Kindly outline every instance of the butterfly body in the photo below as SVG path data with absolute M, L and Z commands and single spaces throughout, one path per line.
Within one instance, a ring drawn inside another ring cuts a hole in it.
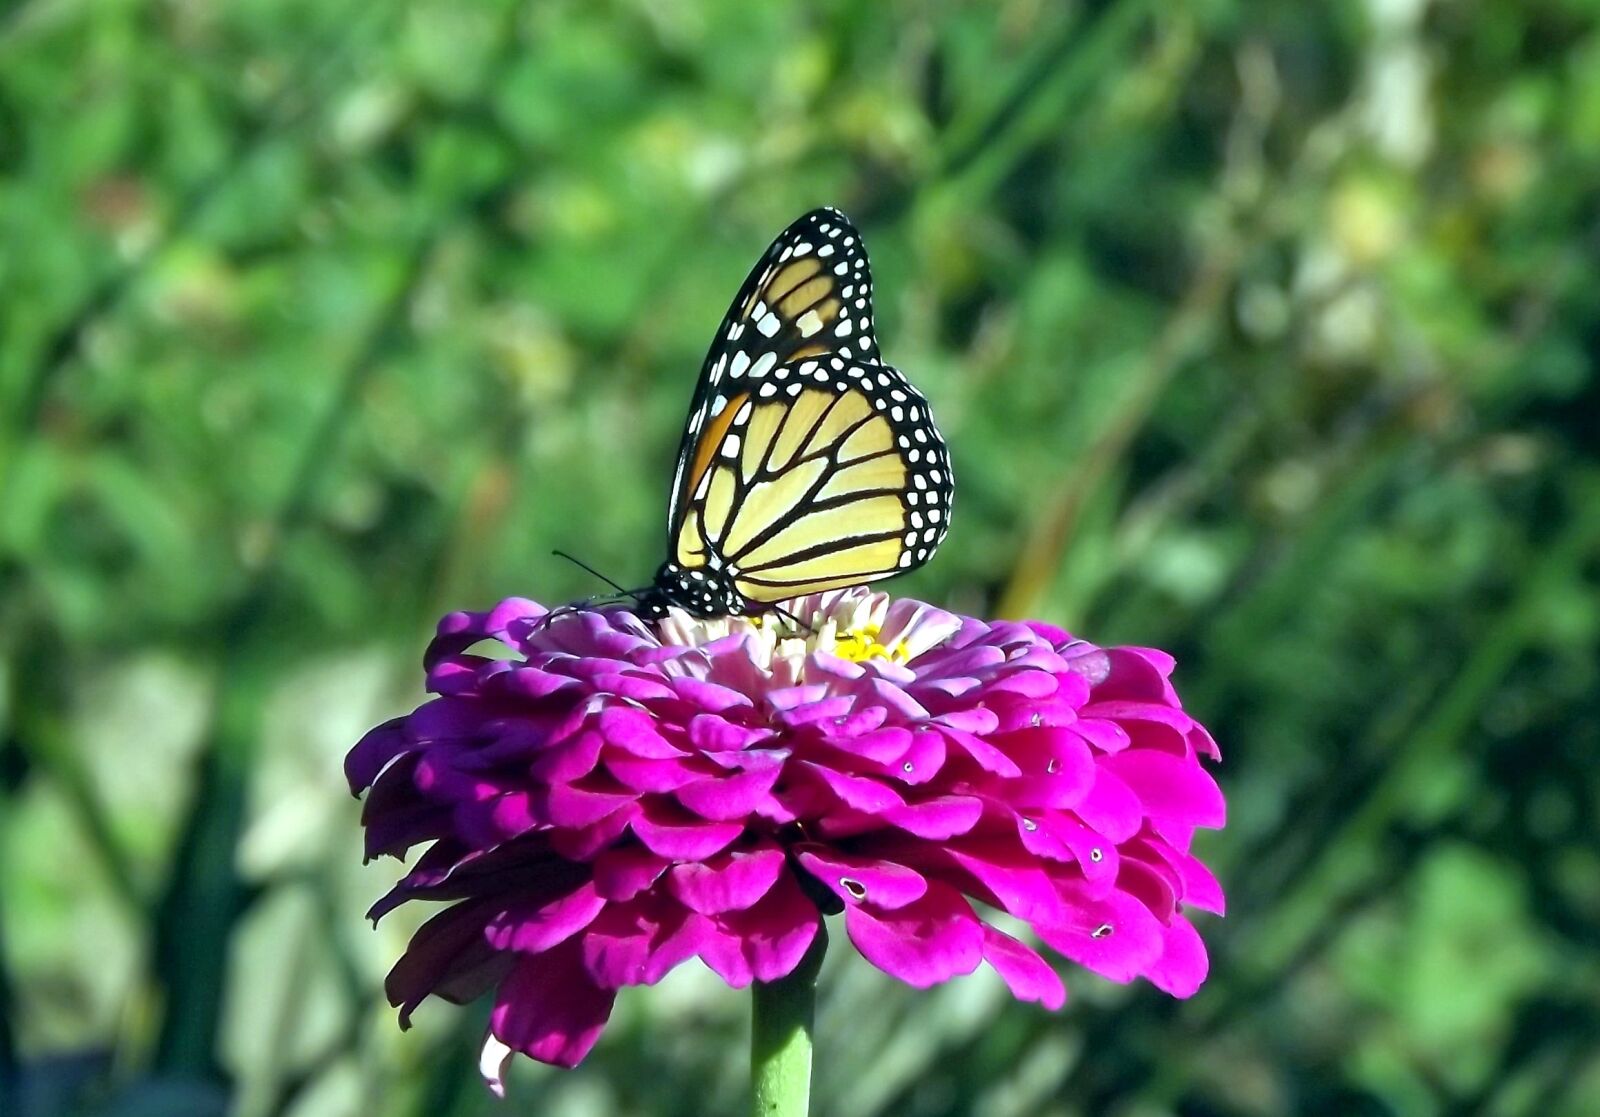
M 948 453 L 924 398 L 898 370 L 881 362 L 873 328 L 870 273 L 859 233 L 837 209 L 818 209 L 797 220 L 774 241 L 735 297 L 704 363 L 676 460 L 669 517 L 669 557 L 638 601 L 641 614 L 655 619 L 674 606 L 700 617 L 751 614 L 804 594 L 876 581 L 921 566 L 945 536 L 953 492 Z

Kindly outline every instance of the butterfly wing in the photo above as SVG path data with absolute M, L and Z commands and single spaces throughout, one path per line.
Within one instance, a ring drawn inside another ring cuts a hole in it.
M 873 325 L 871 277 L 861 235 L 838 209 L 821 208 L 800 217 L 778 236 L 753 268 L 727 312 L 704 362 L 678 452 L 669 509 L 669 539 L 680 536 L 694 479 L 702 477 L 733 415 L 717 408 L 783 366 L 809 359 L 835 358 L 857 366 L 878 366 L 879 356 Z
M 928 559 L 947 531 L 953 488 L 947 450 L 933 423 L 925 400 L 896 368 L 827 356 L 810 357 L 741 379 L 715 392 L 686 480 L 683 506 L 675 517 L 674 558 L 683 567 L 721 570 L 746 599 L 766 604 L 821 590 L 862 584 L 915 568 Z

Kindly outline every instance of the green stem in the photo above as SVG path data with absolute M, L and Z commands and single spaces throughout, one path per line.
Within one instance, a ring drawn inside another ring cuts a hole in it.
M 753 1004 L 751 1058 L 755 1117 L 808 1117 L 816 982 L 827 943 L 827 931 L 823 925 L 809 952 L 791 974 L 772 983 L 757 982 L 753 987 Z

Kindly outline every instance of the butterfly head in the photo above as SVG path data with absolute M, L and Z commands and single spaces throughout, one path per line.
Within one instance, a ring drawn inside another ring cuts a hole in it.
M 748 610 L 746 599 L 734 586 L 731 578 L 724 573 L 706 568 L 687 568 L 674 561 L 667 561 L 658 569 L 652 586 L 637 596 L 637 612 L 646 620 L 656 620 L 665 617 L 669 608 L 676 607 L 696 617 L 705 618 L 745 614 Z

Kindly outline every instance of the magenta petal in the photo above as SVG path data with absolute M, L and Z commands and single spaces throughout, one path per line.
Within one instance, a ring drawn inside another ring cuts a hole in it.
M 641 842 L 653 852 L 672 860 L 692 861 L 705 859 L 727 847 L 744 831 L 738 822 L 705 822 L 678 808 L 654 804 L 648 806 L 633 820 L 632 829 Z
M 491 903 L 481 901 L 453 906 L 433 916 L 419 928 L 385 980 L 385 991 L 390 1004 L 400 1010 L 401 1027 L 408 1027 L 412 1011 L 450 974 L 462 968 L 476 966 L 492 948 L 484 940 L 483 927 L 485 919 L 493 914 Z
M 843 854 L 817 842 L 795 847 L 800 864 L 815 878 L 848 905 L 866 902 L 881 910 L 891 910 L 903 907 L 921 898 L 927 891 L 928 883 L 921 873 L 902 865 L 887 861 Z
M 912 734 L 910 742 L 898 759 L 898 770 L 893 773 L 895 777 L 906 784 L 914 786 L 926 784 L 940 774 L 947 759 L 947 748 L 943 735 L 930 729 L 926 731 Z
M 982 801 L 972 796 L 950 795 L 895 807 L 881 813 L 884 821 L 911 834 L 932 840 L 943 840 L 968 832 L 977 824 L 983 813 Z
M 712 919 L 718 931 L 704 942 L 699 953 L 703 961 L 732 985 L 741 986 L 751 980 L 772 981 L 792 973 L 809 949 L 821 925 L 821 915 L 813 902 L 807 898 L 791 873 L 782 873 L 770 891 L 751 909 L 726 912 Z
M 1121 856 L 1117 845 L 1076 819 L 1066 818 L 1047 818 L 1043 824 L 1054 837 L 1070 849 L 1089 892 L 1100 896 L 1114 886 L 1120 869 Z
M 870 689 L 874 697 L 882 704 L 901 717 L 913 721 L 927 718 L 930 712 L 902 689 L 881 676 L 871 679 Z
M 485 928 L 485 937 L 495 949 L 534 954 L 546 951 L 587 927 L 605 906 L 606 900 L 599 895 L 591 881 L 581 886 L 568 895 L 534 908 L 514 906 L 489 921 Z
M 701 779 L 676 789 L 674 797 L 692 813 L 707 820 L 724 821 L 741 819 L 770 805 L 772 789 L 782 772 L 781 765 L 745 770 L 729 775 Z
M 888 786 L 870 777 L 852 775 L 824 765 L 801 761 L 796 767 L 811 774 L 824 785 L 845 805 L 856 810 L 872 813 L 884 812 L 892 808 L 905 806 L 902 798 Z
M 637 802 L 630 803 L 591 825 L 572 830 L 560 830 L 551 833 L 550 842 L 553 850 L 567 860 L 579 862 L 589 861 L 623 834 L 641 811 Z
M 1021 1000 L 1040 1003 L 1052 1011 L 1060 1009 L 1066 1001 L 1066 989 L 1059 975 L 1030 947 L 986 924 L 983 928 L 983 957 L 1002 978 L 1015 996 Z
M 535 778 L 553 783 L 565 783 L 589 775 L 598 763 L 604 740 L 600 732 L 591 729 L 578 732 L 559 745 L 540 754 L 530 765 L 530 772 Z
M 951 747 L 964 752 L 981 767 L 987 771 L 1004 778 L 1015 778 L 1021 776 L 1022 772 L 1013 759 L 1000 749 L 977 735 L 956 729 L 945 728 L 940 731 Z
M 878 913 L 864 906 L 848 906 L 845 913 L 847 934 L 864 957 L 875 966 L 917 988 L 926 988 L 958 975 L 972 972 L 982 960 L 983 942 L 982 925 L 966 900 L 952 887 L 931 881 L 926 896 L 894 911 Z
M 696 954 L 697 942 L 685 939 L 681 932 L 687 921 L 704 918 L 687 912 L 673 900 L 647 893 L 630 902 L 610 905 L 596 920 L 581 940 L 583 965 L 600 988 L 613 989 L 628 985 L 655 984 L 676 966 Z
M 629 900 L 655 883 L 671 864 L 669 860 L 637 845 L 601 851 L 593 863 L 594 883 L 597 894 L 606 900 L 617 902 Z
M 691 718 L 688 724 L 688 740 L 696 750 L 707 752 L 740 751 L 770 739 L 774 734 L 772 730 L 747 728 L 709 714 L 700 714 Z
M 1220 790 L 1212 777 L 1195 760 L 1152 749 L 1132 749 L 1107 759 L 1103 763 L 1138 795 L 1146 814 L 1155 819 L 1193 826 L 1220 827 L 1225 822 L 1225 805 Z
M 947 846 L 943 853 L 971 876 L 989 895 L 971 892 L 980 899 L 992 898 L 1001 909 L 1026 922 L 1057 921 L 1064 916 L 1061 900 L 1052 880 L 1021 845 L 994 841 L 970 841 Z
M 912 745 L 914 734 L 904 727 L 887 727 L 853 735 L 830 735 L 829 741 L 837 748 L 852 755 L 881 764 L 891 764 L 901 759 Z M 874 708 L 874 712 L 881 718 L 882 708 Z
M 657 731 L 654 719 L 645 710 L 624 706 L 612 706 L 603 710 L 599 718 L 598 727 L 607 744 L 638 757 L 650 759 L 666 759 L 683 755 L 681 751 L 669 742 Z
M 673 866 L 668 875 L 668 888 L 676 898 L 691 910 L 707 915 L 752 907 L 773 887 L 784 867 L 785 855 L 778 846 L 772 844 L 755 850 L 724 852 L 702 863 L 689 863 Z
M 1117 753 L 1127 748 L 1131 744 L 1128 732 L 1115 721 L 1083 717 L 1073 724 L 1073 728 L 1092 745 L 1106 753 Z
M 692 768 L 681 758 L 659 759 L 645 759 L 618 752 L 606 756 L 605 767 L 621 785 L 633 792 L 644 793 L 662 793 L 672 791 L 704 778 L 704 774 Z
M 1079 964 L 1113 981 L 1126 983 L 1143 973 L 1161 956 L 1164 941 L 1162 925 L 1137 899 L 1114 891 L 1102 898 L 1072 897 L 1072 890 L 1063 888 L 1063 894 L 1074 911 L 1070 919 L 1058 925 L 1038 924 L 1034 930 L 1047 945 Z
M 1186 998 L 1193 995 L 1206 978 L 1208 971 L 1207 952 L 1200 937 L 1191 924 L 1180 916 L 1173 919 L 1163 930 L 1163 949 L 1160 959 L 1149 970 L 1147 976 L 1160 989 L 1178 998 Z
M 1017 808 L 1042 808 L 1069 809 L 1076 806 L 1088 793 L 1095 781 L 1095 760 L 1091 750 L 1080 735 L 1067 729 L 1044 727 L 1007 735 L 1003 739 L 1005 748 L 1020 767 L 1025 777 L 1002 791 Z
M 1153 843 L 1156 853 L 1166 861 L 1177 873 L 1182 884 L 1181 900 L 1184 905 L 1221 915 L 1225 913 L 1225 899 L 1221 885 L 1208 868 L 1191 854 L 1173 848 L 1163 843 Z
M 594 1045 L 608 1021 L 615 995 L 594 985 L 581 961 L 578 949 L 573 946 L 524 959 L 502 984 L 490 1020 L 490 1032 L 506 1045 L 542 1062 L 565 1067 L 576 1066 Z
M 1085 824 L 1114 843 L 1120 843 L 1133 837 L 1142 827 L 1144 815 L 1141 800 L 1109 767 L 1103 764 L 1096 766 L 1096 782 L 1074 811 Z
M 594 824 L 633 802 L 636 795 L 625 788 L 615 786 L 594 790 L 573 784 L 555 784 L 548 788 L 544 809 L 548 819 L 558 827 L 566 829 L 580 828 Z
M 752 704 L 750 698 L 737 690 L 690 676 L 679 676 L 671 679 L 670 684 L 680 697 L 702 710 L 714 714 L 737 708 L 749 708 Z
M 352 794 L 358 794 L 373 784 L 379 774 L 389 762 L 412 746 L 402 729 L 408 719 L 394 718 L 372 729 L 352 748 L 345 761 L 345 772 Z

